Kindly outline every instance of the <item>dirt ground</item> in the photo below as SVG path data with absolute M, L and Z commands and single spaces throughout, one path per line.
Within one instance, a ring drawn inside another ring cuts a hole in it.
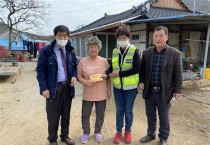
M 17 74 L 17 83 L 11 83 L 13 77 L 0 77 L 0 145 L 48 145 L 47 136 L 47 123 L 45 107 L 45 101 L 42 96 L 39 95 L 39 89 L 37 81 L 35 68 L 36 66 L 36 62 L 31 62 L 27 63 L 19 63 L 21 66 L 22 75 Z M 210 87 L 201 89 L 193 90 L 183 90 L 183 96 L 180 100 L 176 101 L 172 104 L 170 119 L 171 127 L 171 133 L 168 142 L 169 145 L 210 145 L 210 106 L 193 101 L 189 97 L 199 101 L 210 103 Z M 133 139 L 132 145 L 139 145 L 139 139 L 146 134 L 147 125 L 145 111 L 144 101 L 139 93 L 136 99 L 134 109 L 134 120 L 132 129 Z M 73 102 L 71 113 L 70 128 L 70 137 L 75 140 L 77 145 L 81 145 L 80 140 L 80 136 L 82 135 L 81 118 L 82 87 L 79 83 L 76 87 L 76 96 Z M 115 133 L 115 105 L 113 97 L 107 102 L 107 106 L 105 120 L 102 131 L 103 139 L 102 145 L 113 145 L 112 139 Z M 93 134 L 95 117 L 94 108 L 91 117 L 91 135 L 87 145 L 96 145 Z M 157 137 L 156 140 L 146 144 L 149 145 L 158 145 L 159 141 Z M 64 145 L 59 138 L 58 142 L 60 145 Z

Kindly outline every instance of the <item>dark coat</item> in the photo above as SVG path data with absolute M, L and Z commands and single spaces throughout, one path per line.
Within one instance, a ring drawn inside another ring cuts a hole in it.
M 58 67 L 56 56 L 54 52 L 54 46 L 56 42 L 57 41 L 53 41 L 50 45 L 48 45 L 41 49 L 39 56 L 37 67 L 37 79 L 39 83 L 40 91 L 41 96 L 42 94 L 42 92 L 46 90 L 49 90 L 50 92 L 50 100 L 53 100 L 56 96 L 57 79 Z M 66 48 L 66 59 L 67 63 L 68 79 L 69 84 L 70 84 L 72 77 L 77 77 L 77 61 L 74 49 L 71 45 L 70 42 L 68 42 L 65 48 Z M 69 88 L 71 92 L 71 96 L 74 97 L 75 95 L 75 89 L 69 85 Z
M 164 60 L 162 72 L 162 79 L 161 77 L 162 85 L 162 93 L 163 103 L 169 103 L 173 95 L 173 93 L 181 93 L 182 81 L 182 65 L 181 52 L 180 52 L 174 48 L 167 45 L 166 48 L 165 58 Z M 148 92 L 150 84 L 152 71 L 153 61 L 154 47 L 150 47 L 152 48 L 149 48 L 144 51 L 143 52 L 142 60 L 140 72 L 140 83 L 144 83 L 143 98 L 146 99 L 148 98 Z

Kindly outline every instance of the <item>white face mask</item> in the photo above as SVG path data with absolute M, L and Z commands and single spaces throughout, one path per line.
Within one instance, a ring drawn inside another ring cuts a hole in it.
M 68 39 L 66 40 L 62 40 L 56 39 L 57 44 L 61 47 L 67 46 L 66 45 L 68 41 Z
M 128 46 L 129 42 L 129 40 L 126 40 L 122 41 L 117 41 L 117 44 L 122 48 L 126 48 Z

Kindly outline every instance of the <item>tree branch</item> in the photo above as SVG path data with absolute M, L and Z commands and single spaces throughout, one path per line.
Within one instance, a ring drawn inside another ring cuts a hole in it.
M 44 25 L 46 21 L 46 18 L 50 16 L 46 15 L 46 10 L 49 9 L 49 5 L 48 5 L 42 0 L 0 0 L 0 14 L 3 13 L 0 16 L 0 26 L 2 22 L 4 26 L 5 24 L 9 29 L 9 42 L 11 45 L 12 39 L 13 35 L 12 34 L 15 30 L 16 28 L 16 36 L 20 33 L 36 28 L 40 27 Z M 11 46 L 10 44 L 9 48 L 11 48 Z

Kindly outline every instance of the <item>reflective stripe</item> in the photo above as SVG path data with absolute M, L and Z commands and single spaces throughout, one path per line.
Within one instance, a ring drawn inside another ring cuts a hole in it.
M 123 68 L 122 71 L 124 71 L 134 68 L 132 67 L 125 67 L 127 68 Z
M 121 86 L 117 86 L 113 84 L 114 87 L 118 89 L 121 89 Z
M 124 71 L 134 68 L 132 67 L 125 67 L 127 68 L 123 68 L 122 71 Z M 119 68 L 113 68 L 114 72 L 116 70 L 119 70 Z
M 133 58 L 134 52 L 127 52 L 126 56 L 132 56 Z
M 133 85 L 135 86 L 123 86 L 123 90 L 128 90 L 135 89 L 139 86 L 137 85 Z
M 111 55 L 116 57 L 120 55 L 117 53 L 114 53 Z

